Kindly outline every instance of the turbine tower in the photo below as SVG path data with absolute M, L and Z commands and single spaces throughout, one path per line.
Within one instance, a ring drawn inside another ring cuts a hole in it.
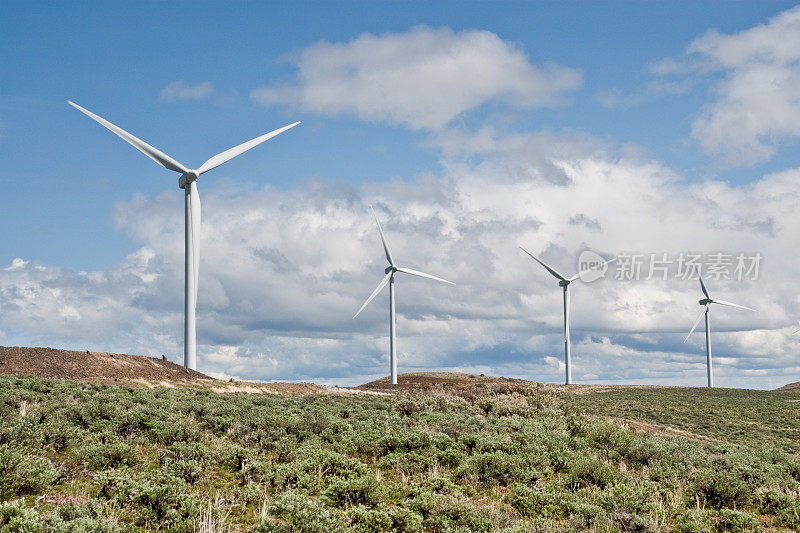
M 707 365 L 708 387 L 714 388 L 713 373 L 713 368 L 710 344 L 710 328 L 709 313 L 711 304 L 716 304 L 738 308 L 755 312 L 754 309 L 737 304 L 720 300 L 715 300 L 711 299 L 708 291 L 698 271 L 698 276 L 701 288 L 705 298 L 698 301 L 703 308 L 683 342 L 686 342 L 696 328 L 702 318 L 705 317 L 706 348 L 707 358 Z
M 385 276 L 376 288 L 359 309 L 353 317 L 354 320 L 361 312 L 376 296 L 387 284 L 389 284 L 390 346 L 390 369 L 391 385 L 397 385 L 396 346 L 395 292 L 394 285 L 394 277 L 397 272 L 405 273 L 435 280 L 454 285 L 454 283 L 444 279 L 422 272 L 408 268 L 397 266 L 389 249 L 388 244 L 373 208 L 370 206 L 372 213 L 379 231 L 385 253 L 386 258 L 389 263 L 385 270 Z
M 572 385 L 571 366 L 570 338 L 569 327 L 569 309 L 570 299 L 568 287 L 571 283 L 579 278 L 586 273 L 598 270 L 616 259 L 616 257 L 602 263 L 593 267 L 582 271 L 570 278 L 567 278 L 546 264 L 524 248 L 520 246 L 520 249 L 540 264 L 557 279 L 559 280 L 559 284 L 563 289 L 563 305 L 564 327 L 564 339 L 566 378 L 565 384 Z
M 229 149 L 210 158 L 197 169 L 190 169 L 141 140 L 97 115 L 68 100 L 69 104 L 104 126 L 163 167 L 181 174 L 178 183 L 179 187 L 185 190 L 185 285 L 184 366 L 191 369 L 196 369 L 196 337 L 195 316 L 198 285 L 201 206 L 196 182 L 199 176 L 209 171 L 273 137 L 299 124 L 298 122 L 286 126 Z

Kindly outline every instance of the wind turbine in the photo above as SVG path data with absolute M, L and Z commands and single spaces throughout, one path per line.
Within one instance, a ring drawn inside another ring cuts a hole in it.
M 713 369 L 710 344 L 710 330 L 709 313 L 711 304 L 716 304 L 743 309 L 755 312 L 754 309 L 737 304 L 720 300 L 715 300 L 711 299 L 708 291 L 698 271 L 698 276 L 701 288 L 705 298 L 698 301 L 703 308 L 683 342 L 685 343 L 696 328 L 703 316 L 705 316 L 706 350 L 707 354 L 707 365 L 708 385 L 709 389 L 714 387 L 713 376 Z
M 190 169 L 148 144 L 99 116 L 68 100 L 69 104 L 104 126 L 163 167 L 181 174 L 178 183 L 179 187 L 185 190 L 185 283 L 184 366 L 191 369 L 196 369 L 196 339 L 195 316 L 198 285 L 201 212 L 201 205 L 196 183 L 199 176 L 209 171 L 273 137 L 299 124 L 297 122 L 258 137 L 220 153 L 209 159 L 197 169 Z
M 359 309 L 353 317 L 354 320 L 361 312 L 376 296 L 388 283 L 389 287 L 390 333 L 390 370 L 391 384 L 396 386 L 397 382 L 396 351 L 396 333 L 394 277 L 397 272 L 401 272 L 413 275 L 431 279 L 454 285 L 454 283 L 444 279 L 422 272 L 408 268 L 397 266 L 390 251 L 389 247 L 375 212 L 370 205 L 372 213 L 379 231 L 386 257 L 389 263 L 385 270 L 385 276 L 376 288 Z
M 568 286 L 573 282 L 585 274 L 599 269 L 616 259 L 616 257 L 587 269 L 581 271 L 577 274 L 570 278 L 567 278 L 546 264 L 521 246 L 519 248 L 536 261 L 555 277 L 559 280 L 559 284 L 563 289 L 564 340 L 565 352 L 566 380 L 567 385 L 572 384 L 571 369 L 570 335 L 569 330 L 569 306 L 570 300 Z

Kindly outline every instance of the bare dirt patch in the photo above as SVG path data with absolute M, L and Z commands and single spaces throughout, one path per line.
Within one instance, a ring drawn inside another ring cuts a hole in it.
M 716 442 L 717 439 L 702 435 L 674 428 L 666 426 L 662 426 L 628 419 L 616 419 L 623 427 L 627 426 L 635 431 L 653 435 L 675 437 L 708 442 Z

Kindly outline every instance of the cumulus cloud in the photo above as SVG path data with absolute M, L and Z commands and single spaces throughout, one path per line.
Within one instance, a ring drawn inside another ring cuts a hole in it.
M 492 101 L 523 108 L 556 106 L 565 102 L 567 93 L 581 86 L 581 71 L 549 62 L 539 66 L 533 64 L 523 51 L 490 32 L 473 30 L 455 32 L 450 29 L 420 26 L 403 33 L 377 35 L 365 34 L 346 43 L 319 42 L 302 50 L 295 62 L 298 70 L 295 80 L 289 84 L 260 87 L 251 92 L 251 99 L 266 105 L 291 104 L 309 112 L 327 115 L 352 114 L 363 120 L 400 124 L 415 129 L 437 130 L 463 114 Z
M 214 86 L 209 82 L 190 83 L 183 81 L 176 81 L 169 84 L 162 89 L 159 94 L 159 100 L 164 101 L 202 100 L 208 98 L 214 94 Z
M 734 165 L 748 165 L 772 158 L 781 142 L 794 142 L 800 135 L 800 99 L 797 94 L 800 83 L 800 7 L 795 7 L 776 16 L 764 24 L 732 34 L 725 34 L 712 30 L 693 41 L 688 47 L 686 60 L 667 59 L 654 65 L 652 71 L 661 76 L 695 76 L 699 73 L 711 73 L 717 99 L 704 108 L 692 125 L 692 135 L 705 150 Z
M 560 290 L 548 274 L 516 248 L 520 243 L 566 273 L 576 272 L 578 254 L 589 247 L 607 255 L 628 251 L 676 253 L 689 250 L 759 251 L 765 256 L 761 278 L 755 282 L 707 280 L 713 296 L 758 307 L 758 315 L 730 309 L 713 310 L 718 384 L 769 388 L 799 377 L 797 341 L 790 336 L 800 309 L 800 273 L 792 257 L 800 220 L 797 206 L 800 169 L 789 169 L 741 186 L 714 181 L 689 185 L 665 165 L 608 146 L 585 135 L 541 133 L 504 134 L 484 128 L 476 132 L 445 130 L 427 141 L 442 152 L 442 173 L 413 180 L 359 185 L 313 182 L 290 188 L 214 188 L 214 181 L 203 185 L 204 213 L 198 311 L 198 356 L 201 370 L 254 379 L 303 379 L 349 384 L 387 374 L 387 294 L 380 295 L 355 321 L 350 318 L 383 275 L 385 260 L 368 206 L 373 203 L 398 263 L 456 281 L 455 287 L 404 275 L 397 280 L 399 370 L 449 369 L 554 381 L 563 380 Z M 117 226 L 138 243 L 138 250 L 109 271 L 82 273 L 18 259 L 0 270 L 0 320 L 7 338 L 20 342 L 171 356 L 179 362 L 182 347 L 183 235 L 181 203 L 172 190 L 153 198 L 138 196 L 115 207 Z M 612 268 L 604 281 L 573 286 L 573 356 L 575 378 L 604 382 L 638 382 L 703 385 L 705 376 L 702 334 L 681 343 L 698 311 L 699 286 L 691 280 L 616 281 Z

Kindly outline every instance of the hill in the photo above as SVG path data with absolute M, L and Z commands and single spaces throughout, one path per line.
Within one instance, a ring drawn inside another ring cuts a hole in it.
M 0 375 L 30 376 L 47 379 L 84 381 L 110 385 L 128 385 L 151 388 L 158 387 L 203 389 L 218 393 L 226 393 L 325 394 L 345 395 L 369 392 L 345 388 L 331 387 L 309 383 L 265 383 L 234 380 L 225 381 L 216 379 L 197 371 L 191 370 L 162 358 L 104 352 L 74 351 L 49 348 L 0 347 Z
M 793 382 L 795 383 L 790 383 L 783 386 L 775 390 L 782 391 L 800 392 L 800 382 Z
M 209 376 L 173 363 L 165 359 L 134 355 L 87 351 L 73 351 L 48 348 L 0 347 L 0 375 L 27 375 L 50 379 L 70 379 L 110 384 L 123 382 L 170 383 L 192 382 L 198 380 L 213 380 Z
M 355 387 L 362 390 L 405 392 L 412 391 L 421 392 L 446 389 L 453 391 L 463 391 L 477 388 L 478 389 L 501 385 L 513 388 L 520 388 L 532 386 L 544 386 L 546 385 L 519 379 L 451 372 L 411 372 L 398 374 L 398 385 L 392 385 L 389 376 Z

